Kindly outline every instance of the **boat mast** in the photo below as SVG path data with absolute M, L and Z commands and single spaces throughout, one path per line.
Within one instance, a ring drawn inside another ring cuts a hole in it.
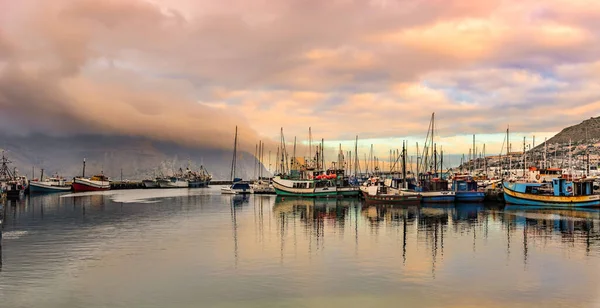
M 357 148 L 358 139 L 358 135 L 356 136 L 355 145 L 355 155 L 354 170 L 354 174 L 357 178 L 358 176 L 358 161 L 359 163 Z
M 403 185 L 405 189 L 407 188 L 406 169 L 406 141 L 403 141 L 402 161 L 402 169 L 403 181 Z
M 522 159 L 523 167 L 523 175 L 522 173 L 523 178 L 525 177 L 526 167 L 526 138 L 524 135 L 523 140 L 523 155 Z
M 433 159 L 434 163 L 434 172 L 433 177 L 437 177 L 437 144 L 434 144 L 434 149 L 433 153 L 434 155 Z
M 417 141 L 416 143 L 416 147 L 417 153 L 416 162 L 417 178 L 417 182 L 419 179 L 420 170 L 419 168 L 420 164 L 419 166 L 419 158 L 420 160 L 419 153 L 419 145 Z
M 294 138 L 293 155 L 292 160 L 292 164 L 291 168 L 296 170 L 298 169 L 296 155 L 296 135 Z
M 439 178 L 442 179 L 443 179 L 443 172 L 444 174 L 443 167 L 443 159 L 444 155 L 443 154 L 443 149 L 441 146 L 441 150 L 440 167 L 440 174 Z
M 324 152 L 324 138 L 322 138 L 321 145 L 321 152 L 322 166 L 325 171 L 326 169 L 325 165 Z
M 508 163 L 508 171 L 509 180 L 511 176 L 512 162 L 512 157 L 510 153 L 510 149 L 509 132 L 509 125 L 507 128 L 507 154 L 509 162 Z
M 83 168 L 82 177 L 85 177 L 86 161 L 85 157 L 83 160 Z
M 233 182 L 235 178 L 235 174 L 237 155 L 236 156 L 237 150 L 237 139 L 238 129 L 236 125 L 235 130 L 234 143 L 233 154 L 231 170 L 231 181 Z M 84 168 L 85 166 L 85 158 L 84 160 Z
M 473 145 L 472 152 L 471 169 L 471 174 L 472 176 L 475 168 L 475 166 L 474 165 L 476 156 L 475 139 L 475 134 L 473 134 Z
M 253 177 L 256 178 L 258 174 L 257 175 L 258 158 L 258 145 L 255 145 L 255 153 L 254 157 L 255 157 L 254 163 L 254 167 L 253 171 L 254 171 Z M 188 169 L 189 167 L 189 161 L 188 163 Z
M 548 169 L 547 162 L 547 138 L 546 136 L 544 143 L 544 168 L 547 169 Z

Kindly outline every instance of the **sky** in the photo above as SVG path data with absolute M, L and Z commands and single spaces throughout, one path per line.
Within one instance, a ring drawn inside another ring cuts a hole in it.
M 478 1 L 462 0 L 368 1 L 330 0 L 247 0 L 217 1 L 193 0 L 0 0 L 0 130 L 13 134 L 41 133 L 60 136 L 85 133 L 138 136 L 230 149 L 236 124 L 239 128 L 241 147 L 253 152 L 258 140 L 265 140 L 274 152 L 282 126 L 287 140 L 306 140 L 310 126 L 315 139 L 324 138 L 328 145 L 351 144 L 357 134 L 364 150 L 373 142 L 378 153 L 387 153 L 407 139 L 410 145 L 424 141 L 432 112 L 436 112 L 436 139 L 448 153 L 467 154 L 476 133 L 478 149 L 485 143 L 490 154 L 500 151 L 506 129 L 510 125 L 514 149 L 520 149 L 523 136 L 538 143 L 563 128 L 600 114 L 600 2 L 583 0 L 497 0 Z

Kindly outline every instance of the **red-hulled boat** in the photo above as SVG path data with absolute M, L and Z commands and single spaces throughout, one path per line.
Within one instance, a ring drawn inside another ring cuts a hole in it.
M 110 189 L 110 183 L 109 178 L 102 174 L 98 175 L 95 175 L 90 178 L 85 178 L 81 177 L 75 178 L 72 185 L 75 192 L 96 191 L 104 191 Z

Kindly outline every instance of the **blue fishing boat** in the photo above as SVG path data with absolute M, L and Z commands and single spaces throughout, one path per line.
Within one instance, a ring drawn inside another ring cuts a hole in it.
M 483 202 L 485 198 L 485 193 L 482 191 L 478 191 L 477 181 L 473 180 L 472 176 L 464 175 L 455 175 L 452 182 L 452 189 L 455 194 L 455 198 L 456 202 Z
M 551 183 L 535 183 L 503 182 L 504 196 L 507 204 L 534 206 L 565 207 L 596 207 L 600 206 L 600 195 L 593 194 L 593 180 L 587 180 L 571 181 L 565 178 L 554 178 Z

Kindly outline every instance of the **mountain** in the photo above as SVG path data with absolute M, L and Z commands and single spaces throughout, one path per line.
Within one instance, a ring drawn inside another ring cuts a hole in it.
M 600 140 L 600 117 L 592 118 L 586 120 L 579 124 L 575 125 L 565 128 L 560 132 L 556 135 L 547 141 L 548 144 L 568 144 L 570 140 L 574 144 L 588 143 L 592 143 Z M 540 144 L 541 147 L 544 144 Z
M 230 178 L 232 150 L 225 150 L 199 147 L 185 146 L 172 142 L 158 141 L 142 137 L 120 136 L 83 135 L 67 137 L 54 137 L 43 135 L 32 135 L 28 136 L 0 136 L 0 147 L 18 170 L 20 174 L 31 176 L 33 167 L 37 178 L 40 173 L 40 168 L 45 168 L 44 175 L 50 175 L 56 172 L 68 178 L 82 174 L 82 160 L 86 158 L 86 175 L 102 172 L 115 180 L 120 180 L 122 170 L 123 179 L 138 180 L 149 178 L 163 174 L 168 175 L 179 169 L 188 167 L 193 170 L 202 165 L 212 174 L 214 180 L 226 180 Z M 255 160 L 252 154 L 238 151 L 238 160 L 236 176 L 246 179 L 250 179 L 254 177 Z M 264 174 L 268 172 L 261 165 Z

